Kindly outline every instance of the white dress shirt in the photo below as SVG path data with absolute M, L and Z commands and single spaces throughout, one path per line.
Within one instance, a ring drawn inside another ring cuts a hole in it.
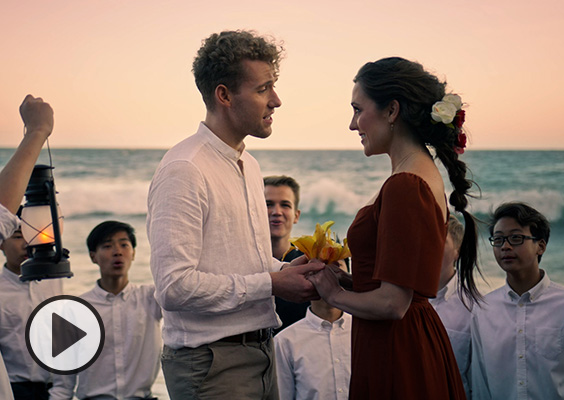
M 1 204 L 0 205 L 0 244 L 6 239 L 12 236 L 19 224 L 19 219 Z M 0 398 L 8 400 L 13 400 L 13 394 L 8 375 L 3 358 L 0 351 Z
M 430 298 L 429 301 L 435 309 L 447 331 L 462 379 L 465 391 L 468 398 L 470 398 L 470 381 L 471 339 L 470 325 L 472 314 L 465 306 L 458 294 L 458 278 L 456 273 L 443 288 L 438 291 L 436 298 Z
M 0 349 L 11 382 L 51 382 L 51 374 L 39 366 L 31 357 L 25 343 L 25 328 L 29 317 L 32 312 L 40 303 L 49 298 L 63 293 L 63 284 L 61 279 L 47 279 L 40 281 L 33 281 L 21 282 L 18 275 L 12 272 L 4 266 L 0 275 Z
M 19 228 L 20 222 L 19 218 L 14 215 L 1 204 L 0 205 L 0 243 L 7 239 L 11 237 L 15 231 Z
M 280 322 L 274 310 L 270 272 L 279 270 L 282 263 L 272 257 L 269 226 L 261 172 L 256 160 L 244 150 L 238 152 L 226 144 L 201 123 L 196 134 L 179 143 L 167 152 L 157 169 L 149 189 L 147 227 L 151 250 L 151 268 L 156 286 L 156 299 L 164 310 L 163 341 L 169 348 L 196 347 L 228 336 L 259 329 L 278 326 Z
M 332 323 L 320 318 L 313 313 L 310 306 L 305 317 L 278 333 L 274 338 L 278 384 L 280 396 L 280 400 L 289 400 L 293 399 L 302 400 L 347 400 L 348 396 L 351 368 L 351 326 L 352 320 L 349 314 L 343 313 L 341 318 Z
M 485 296 L 486 304 L 474 308 L 471 326 L 472 332 L 472 396 L 477 399 L 564 399 L 564 287 L 551 282 L 547 274 L 541 270 L 544 276 L 536 286 L 521 296 L 517 295 L 507 283 L 502 287 L 493 291 Z
M 71 399 L 78 375 L 76 395 L 79 399 L 93 397 L 104 399 L 144 398 L 151 395 L 151 389 L 159 370 L 162 343 L 160 333 L 161 310 L 154 298 L 154 285 L 138 285 L 129 282 L 117 296 L 104 290 L 98 284 L 90 291 L 80 296 L 95 308 L 101 316 L 105 330 L 105 341 L 103 349 L 99 357 L 90 367 L 76 375 L 58 377 L 54 378 L 54 387 L 50 390 L 51 399 Z

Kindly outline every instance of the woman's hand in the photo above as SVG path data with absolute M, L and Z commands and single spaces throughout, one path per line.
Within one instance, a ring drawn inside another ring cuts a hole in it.
M 337 275 L 330 266 L 325 266 L 325 268 L 314 274 L 307 276 L 307 279 L 312 282 L 321 298 L 331 305 L 334 305 L 333 301 L 335 296 L 336 296 L 344 290 L 340 285 Z M 318 263 L 323 264 L 318 260 L 313 260 L 309 263 Z
M 337 264 L 328 264 L 326 268 L 330 268 L 336 275 L 338 279 L 339 283 L 344 289 L 348 290 L 352 290 L 353 286 L 352 279 L 352 274 L 348 273 L 345 269 L 346 269 L 346 265 L 343 260 L 339 260 Z

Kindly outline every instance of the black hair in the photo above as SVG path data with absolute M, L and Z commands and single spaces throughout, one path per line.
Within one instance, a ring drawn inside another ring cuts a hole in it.
M 550 224 L 545 216 L 532 207 L 524 203 L 516 202 L 508 202 L 500 205 L 493 213 L 489 225 L 489 229 L 490 235 L 493 235 L 496 223 L 502 218 L 507 217 L 515 219 L 518 224 L 523 227 L 529 227 L 532 235 L 537 240 L 544 240 L 546 244 L 548 244 L 550 233 Z M 538 255 L 538 261 L 541 261 L 542 255 Z
M 89 252 L 95 252 L 100 244 L 118 232 L 123 231 L 127 234 L 133 248 L 136 248 L 136 240 L 134 228 L 129 224 L 117 221 L 105 221 L 96 226 L 90 233 L 87 238 L 86 242 Z

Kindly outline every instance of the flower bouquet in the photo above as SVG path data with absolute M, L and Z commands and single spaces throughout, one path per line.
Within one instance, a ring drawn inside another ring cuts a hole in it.
M 330 228 L 334 223 L 334 221 L 328 221 L 321 225 L 317 222 L 315 231 L 313 235 L 305 235 L 298 238 L 291 238 L 290 241 L 293 247 L 297 248 L 305 254 L 309 260 L 316 258 L 327 264 L 333 263 L 339 260 L 347 258 L 351 256 L 350 250 L 349 250 L 346 237 L 344 240 L 342 245 L 332 238 Z

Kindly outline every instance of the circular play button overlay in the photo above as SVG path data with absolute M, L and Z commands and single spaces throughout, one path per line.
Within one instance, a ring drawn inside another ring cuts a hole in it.
M 84 370 L 94 363 L 102 351 L 105 338 L 105 332 L 102 320 L 95 308 L 85 300 L 78 297 L 67 295 L 61 295 L 52 297 L 41 303 L 32 313 L 27 321 L 25 335 L 26 345 L 31 356 L 41 367 L 50 372 L 62 375 L 75 374 Z

